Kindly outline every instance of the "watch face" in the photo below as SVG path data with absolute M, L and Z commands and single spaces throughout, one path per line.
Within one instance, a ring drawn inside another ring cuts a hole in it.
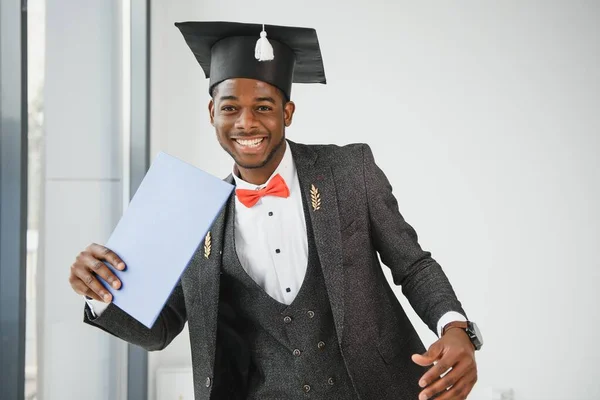
M 473 322 L 469 322 L 468 325 L 467 332 L 476 349 L 477 350 L 482 349 L 481 348 L 483 344 L 483 339 L 480 331 L 476 323 Z

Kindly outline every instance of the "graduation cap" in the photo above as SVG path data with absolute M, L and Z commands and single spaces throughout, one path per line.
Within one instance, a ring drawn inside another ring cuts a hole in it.
M 316 31 L 310 28 L 293 27 L 227 22 L 181 22 L 174 24 L 181 32 L 185 40 L 205 73 L 206 78 L 210 78 L 209 94 L 216 84 L 231 78 L 249 78 L 266 82 L 280 89 L 290 99 L 292 83 L 326 83 L 324 68 Z

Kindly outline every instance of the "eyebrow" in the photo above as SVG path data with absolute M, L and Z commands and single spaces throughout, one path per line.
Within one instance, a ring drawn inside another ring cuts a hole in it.
M 266 96 L 268 97 L 258 97 L 253 100 L 256 102 L 262 102 L 264 101 L 269 102 L 273 104 L 277 104 L 273 97 Z M 239 100 L 238 97 L 231 95 L 220 96 L 220 101 L 225 101 L 230 100 L 235 101 Z
M 235 96 L 230 95 L 226 96 L 222 96 L 220 97 L 220 101 L 231 100 L 237 100 L 239 99 Z
M 269 102 L 273 104 L 276 104 L 275 100 L 271 97 L 259 97 L 254 99 L 256 100 L 254 101 L 258 102 L 262 102 L 264 101 Z

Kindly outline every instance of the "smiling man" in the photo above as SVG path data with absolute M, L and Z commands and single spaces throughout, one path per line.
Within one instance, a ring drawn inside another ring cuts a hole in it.
M 119 288 L 120 282 L 101 261 L 125 268 L 117 254 L 100 245 L 92 245 L 82 252 L 71 267 L 70 283 L 76 292 L 88 297 L 84 321 L 150 351 L 164 349 L 189 324 L 196 399 L 358 399 L 369 400 L 402 399 L 465 399 L 478 378 L 474 352 L 482 346 L 481 334 L 467 317 L 440 265 L 419 244 L 415 230 L 403 219 L 387 178 L 375 162 L 369 145 L 302 145 L 286 139 L 286 128 L 291 125 L 296 105 L 290 100 L 292 83 L 325 83 L 325 74 L 315 30 L 267 25 L 268 40 L 260 25 L 219 22 L 190 22 L 176 24 L 210 81 L 209 115 L 220 145 L 233 158 L 233 172 L 226 180 L 237 185 L 234 193 L 211 229 L 212 256 L 204 256 L 202 246 L 187 268 L 152 329 L 147 329 L 113 305 L 99 278 Z M 421 319 L 440 337 L 427 352 L 382 272 L 379 256 Z
M 214 87 L 209 105 L 209 113 L 211 121 L 216 130 L 218 140 L 223 148 L 233 159 L 237 170 L 236 175 L 244 177 L 245 181 L 258 185 L 264 184 L 280 163 L 286 151 L 285 128 L 291 124 L 295 106 L 293 102 L 287 101 L 283 92 L 270 84 L 253 79 L 243 78 L 227 79 Z

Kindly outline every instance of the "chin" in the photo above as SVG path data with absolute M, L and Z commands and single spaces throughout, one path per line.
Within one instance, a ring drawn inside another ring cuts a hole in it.
M 256 169 L 264 167 L 267 163 L 264 159 L 259 161 L 255 160 L 248 160 L 247 158 L 241 157 L 243 158 L 237 158 L 235 161 L 238 166 L 247 169 Z

